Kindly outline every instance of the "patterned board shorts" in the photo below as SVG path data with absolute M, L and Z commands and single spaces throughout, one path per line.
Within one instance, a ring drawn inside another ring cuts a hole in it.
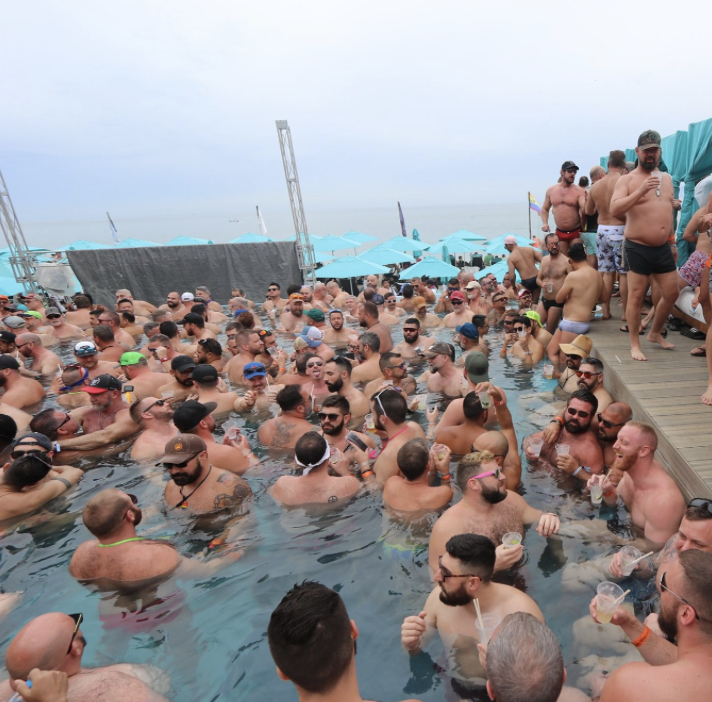
M 621 257 L 623 240 L 622 235 L 624 227 L 618 227 L 599 225 L 596 242 L 597 246 L 598 270 L 605 273 L 613 273 L 626 274 L 627 272 L 623 266 Z
M 684 279 L 687 284 L 693 288 L 697 288 L 700 284 L 703 270 L 709 257 L 706 253 L 696 250 L 691 255 L 679 271 L 680 276 Z M 710 276 L 710 291 L 712 291 L 712 276 Z

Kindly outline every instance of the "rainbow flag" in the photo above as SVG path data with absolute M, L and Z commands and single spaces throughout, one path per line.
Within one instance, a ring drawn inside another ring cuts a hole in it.
M 530 209 L 534 210 L 535 212 L 539 213 L 541 212 L 541 208 L 537 203 L 531 192 L 528 193 L 529 205 Z

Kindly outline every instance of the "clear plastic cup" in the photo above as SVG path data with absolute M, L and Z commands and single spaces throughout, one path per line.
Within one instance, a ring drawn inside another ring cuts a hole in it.
M 660 170 L 655 169 L 657 170 L 655 170 L 651 172 L 651 176 L 656 178 L 658 182 L 657 190 L 658 188 L 659 190 L 662 182 L 663 174 Z
M 427 394 L 420 394 L 416 396 L 416 398 L 418 403 L 417 408 L 421 411 L 425 411 L 427 407 Z
M 603 490 L 601 484 L 593 484 L 590 489 L 591 502 L 595 505 L 600 505 L 602 502 Z
M 568 444 L 556 444 L 556 451 L 558 456 L 567 455 L 569 455 L 570 447 Z
M 634 561 L 642 556 L 641 552 L 636 547 L 628 545 L 622 548 L 621 551 L 621 569 L 624 576 L 630 576 L 635 568 L 635 565 L 630 565 L 631 562 Z
M 174 392 L 172 391 L 166 391 L 161 393 L 163 399 L 169 399 L 173 398 L 174 394 Z
M 527 335 L 526 331 L 523 330 L 518 332 L 518 339 L 522 341 L 526 339 Z
M 376 433 L 375 423 L 374 418 L 372 413 L 370 413 L 365 415 L 364 420 L 367 433 Z
M 517 546 L 521 544 L 523 536 L 517 532 L 509 532 L 504 534 L 502 538 L 502 543 L 505 548 L 512 548 Z
M 236 421 L 229 421 L 224 423 L 222 427 L 225 435 L 230 440 L 234 441 L 236 438 L 239 431 Z
M 501 619 L 499 615 L 490 613 L 481 613 L 482 626 L 480 626 L 480 618 L 476 618 L 475 621 L 476 628 L 479 636 L 480 643 L 487 645 L 492 635 L 501 622 Z
M 279 347 L 275 346 L 271 346 L 266 349 L 269 354 L 273 357 L 277 356 L 279 352 Z
M 491 397 L 486 390 L 478 393 L 478 397 L 483 409 L 487 409 L 491 407 L 492 401 Z
M 599 622 L 604 623 L 610 623 L 613 614 L 620 603 L 615 602 L 624 592 L 622 588 L 615 583 L 608 581 L 604 581 L 598 585 L 597 589 L 596 610 L 596 617 Z
M 532 440 L 529 445 L 529 447 L 533 455 L 538 458 L 540 456 L 543 445 L 544 444 L 543 440 L 539 439 L 540 440 Z
M 544 364 L 543 369 L 543 373 L 545 378 L 550 380 L 553 376 L 554 368 L 552 364 Z
M 547 283 L 546 284 L 546 290 L 549 294 L 553 293 L 553 283 L 549 282 Z

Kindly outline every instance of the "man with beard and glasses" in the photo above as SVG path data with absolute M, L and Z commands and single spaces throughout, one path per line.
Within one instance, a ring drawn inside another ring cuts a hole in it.
M 712 583 L 712 554 L 693 549 L 682 552 L 656 580 L 660 595 L 660 613 L 657 621 L 666 639 L 653 632 L 624 607 L 617 607 L 610 622 L 621 627 L 645 661 L 628 663 L 616 670 L 606 681 L 600 698 L 600 702 L 626 702 L 634 698 L 654 702 L 666 702 L 677 699 L 707 700 L 712 682 Z M 596 622 L 596 597 L 590 604 L 591 615 Z
M 182 303 L 180 295 L 178 292 L 170 292 L 167 296 L 166 303 L 160 306 L 159 309 L 168 311 L 172 320 L 178 320 L 182 319 L 190 312 L 190 308 Z
M 654 294 L 655 316 L 647 339 L 667 350 L 675 347 L 662 336 L 663 326 L 679 295 L 677 268 L 671 247 L 674 243 L 673 202 L 674 196 L 672 178 L 658 170 L 661 159 L 661 139 L 659 133 L 649 129 L 639 136 L 636 151 L 638 166 L 633 172 L 618 179 L 610 202 L 610 214 L 621 221 L 625 216 L 624 266 L 628 272 L 628 300 L 626 310 L 632 358 L 637 361 L 647 361 L 641 349 L 639 336 L 641 308 L 652 277 Z
M 172 421 L 174 412 L 165 400 L 150 396 L 135 400 L 130 407 L 130 415 L 133 422 L 141 428 L 141 432 L 132 445 L 130 456 L 134 461 L 151 460 L 159 458 L 163 453 L 166 442 L 178 433 L 178 431 Z
M 362 392 L 353 386 L 351 379 L 353 368 L 349 360 L 342 356 L 337 356 L 326 363 L 324 370 L 324 378 L 330 393 L 335 393 L 347 400 L 349 404 L 351 416 L 354 421 L 361 419 L 370 411 L 368 400 Z
M 404 360 L 420 359 L 424 359 L 424 349 L 430 346 L 434 342 L 431 338 L 423 334 L 419 320 L 415 317 L 409 317 L 404 322 L 402 330 L 404 339 L 393 348 L 393 352 L 401 355 Z
M 379 362 L 379 366 L 382 376 L 371 381 L 365 386 L 364 391 L 365 396 L 369 399 L 385 384 L 398 387 L 407 395 L 414 392 L 416 388 L 416 384 L 415 379 L 408 375 L 406 364 L 400 354 L 392 352 L 381 355 Z
M 304 353 L 305 372 L 308 378 L 307 382 L 301 385 L 300 389 L 303 397 L 307 401 L 312 412 L 317 412 L 322 402 L 331 392 L 327 386 L 324 377 L 324 359 L 311 352 Z
M 654 457 L 658 442 L 654 427 L 640 422 L 630 421 L 620 429 L 614 448 L 616 459 L 611 467 L 611 471 L 620 471 L 624 474 L 617 486 L 605 475 L 592 476 L 588 485 L 599 484 L 603 489 L 603 499 L 608 506 L 615 507 L 620 496 L 630 514 L 632 524 L 645 539 L 644 548 L 659 551 L 678 529 L 685 510 L 685 501 L 676 483 Z
M 479 658 L 478 643 L 482 643 L 477 628 L 477 612 L 474 602 L 476 597 L 482 613 L 498 615 L 502 619 L 515 612 L 529 613 L 543 623 L 544 617 L 536 602 L 528 595 L 513 586 L 492 582 L 496 558 L 495 544 L 488 537 L 474 533 L 462 533 L 448 538 L 443 553 L 438 556 L 434 578 L 436 585 L 428 597 L 422 611 L 416 616 L 406 616 L 401 627 L 401 643 L 410 654 L 417 654 L 423 649 L 428 637 L 437 630 L 446 648 L 451 650 L 457 663 L 458 676 L 465 680 L 485 677 Z
M 245 503 L 253 494 L 246 480 L 231 472 L 212 465 L 208 456 L 208 451 L 205 441 L 195 434 L 179 434 L 165 444 L 164 453 L 160 461 L 171 478 L 165 487 L 164 498 L 168 509 L 190 510 L 193 514 L 203 514 L 225 510 L 233 512 L 243 509 Z
M 348 336 L 354 332 L 344 326 L 344 317 L 343 312 L 339 309 L 332 309 L 327 315 L 330 326 L 325 329 L 323 333 L 323 342 L 336 348 L 344 348 L 348 346 Z
M 563 414 L 563 419 L 556 417 L 561 427 L 561 431 L 555 443 L 546 443 L 545 432 L 538 432 L 526 438 L 523 443 L 527 457 L 530 462 L 547 463 L 583 481 L 588 481 L 592 475 L 600 475 L 603 470 L 603 454 L 596 435 L 592 428 L 592 423 L 598 407 L 598 400 L 589 390 L 579 389 L 570 396 Z M 545 442 L 538 456 L 531 450 L 531 441 L 540 440 Z
M 384 324 L 379 321 L 379 314 L 378 307 L 372 302 L 364 302 L 358 304 L 357 311 L 357 316 L 360 326 L 364 328 L 370 333 L 377 335 L 380 341 L 380 352 L 385 353 L 391 351 L 393 344 L 390 331 Z
M 454 311 L 444 316 L 442 321 L 442 325 L 448 328 L 455 328 L 471 321 L 474 313 L 467 307 L 463 293 L 458 290 L 450 294 L 450 301 Z M 417 308 L 416 315 L 419 312 Z
M 558 377 L 558 389 L 569 395 L 579 389 L 579 380 L 577 373 L 584 358 L 589 357 L 593 345 L 590 338 L 582 334 L 576 337 L 571 343 L 561 345 L 561 351 L 565 358 L 565 368 L 559 372 L 555 364 L 554 377 Z
M 171 360 L 170 367 L 170 375 L 173 378 L 158 388 L 158 393 L 163 397 L 168 399 L 171 404 L 177 404 L 195 392 L 194 383 L 192 379 L 192 373 L 196 365 L 192 358 L 186 355 L 177 355 Z
M 62 672 L 67 675 L 68 695 L 64 698 L 70 702 L 88 702 L 95 699 L 104 702 L 169 702 L 153 688 L 168 692 L 164 672 L 150 665 L 118 664 L 93 668 L 82 667 L 82 658 L 88 643 L 80 627 L 83 620 L 81 613 L 70 615 L 58 612 L 50 612 L 32 619 L 17 633 L 8 646 L 4 662 L 11 679 L 0 682 L 0 699 L 4 702 L 17 699 L 36 700 L 32 689 L 22 698 L 13 695 L 13 690 L 24 689 L 19 683 L 37 675 L 37 670 Z M 42 698 L 43 702 L 58 702 L 61 698 L 53 697 Z
M 44 399 L 46 392 L 40 383 L 36 379 L 23 377 L 20 371 L 20 365 L 16 359 L 9 355 L 0 355 L 0 389 L 4 390 L 2 397 L 2 402 L 21 410 L 35 405 Z
M 264 364 L 254 362 L 245 365 L 243 369 L 243 384 L 247 388 L 243 396 L 236 398 L 234 405 L 234 411 L 238 413 L 266 410 L 270 409 L 274 404 L 274 395 L 282 389 L 284 385 L 270 385 L 269 392 L 267 386 L 267 372 Z
M 340 395 L 332 394 L 324 400 L 317 415 L 320 423 L 321 429 L 332 450 L 337 449 L 343 454 L 353 447 L 346 440 L 346 435 L 351 431 L 349 427 L 352 417 L 348 400 Z M 370 449 L 376 448 L 376 444 L 368 433 L 354 432 Z
M 563 285 L 567 274 L 573 270 L 568 258 L 561 254 L 559 237 L 554 233 L 548 233 L 545 238 L 545 245 L 549 255 L 542 258 L 537 278 L 537 283 L 541 288 L 541 295 L 537 309 L 541 319 L 550 333 L 554 334 L 562 315 L 564 304 L 556 301 L 556 296 Z
M 585 190 L 574 183 L 576 174 L 579 169 L 573 161 L 567 161 L 562 164 L 559 183 L 550 186 L 547 190 L 540 214 L 543 223 L 542 232 L 550 232 L 549 221 L 549 214 L 552 207 L 556 228 L 556 233 L 560 240 L 560 249 L 562 254 L 566 254 L 570 243 L 580 235 L 585 205 Z
M 239 353 L 231 358 L 226 367 L 229 380 L 234 385 L 239 385 L 243 384 L 243 371 L 245 366 L 249 363 L 255 362 L 258 355 L 264 352 L 264 342 L 257 331 L 242 329 L 236 335 L 236 342 Z
M 428 347 L 424 353 L 428 361 L 429 369 L 418 378 L 418 382 L 425 382 L 429 392 L 442 394 L 447 397 L 462 397 L 463 385 L 463 371 L 454 365 L 455 350 L 453 345 L 443 342 L 436 342 Z
M 503 535 L 511 531 L 523 534 L 524 525 L 536 523 L 536 531 L 545 538 L 559 532 L 560 522 L 558 515 L 533 508 L 518 494 L 505 488 L 505 477 L 493 454 L 488 451 L 469 453 L 460 461 L 456 473 L 456 482 L 462 493 L 462 499 L 444 513 L 436 522 L 431 533 L 429 548 L 429 564 L 433 574 L 438 568 L 439 559 L 445 552 L 445 545 L 452 536 L 463 533 L 482 534 L 497 544 L 495 571 L 506 570 L 519 562 L 523 553 L 523 545 L 506 548 L 501 544 Z

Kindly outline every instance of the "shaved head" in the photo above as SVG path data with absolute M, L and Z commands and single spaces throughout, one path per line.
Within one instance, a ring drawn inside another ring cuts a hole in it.
M 629 422 L 632 418 L 632 408 L 626 403 L 619 400 L 608 405 L 607 409 L 607 413 L 613 413 L 617 423 L 623 424 Z
M 36 334 L 29 332 L 25 332 L 17 335 L 15 342 L 16 346 L 27 343 L 34 343 L 35 345 L 42 346 L 42 342 L 40 337 Z
M 507 457 L 509 449 L 509 444 L 506 438 L 501 431 L 488 431 L 480 435 L 474 440 L 473 445 L 477 451 L 488 451 L 497 456 Z
M 91 499 L 84 508 L 82 514 L 83 521 L 86 527 L 94 536 L 101 537 L 109 535 L 120 528 L 127 511 L 133 506 L 126 493 L 114 488 L 102 491 Z

